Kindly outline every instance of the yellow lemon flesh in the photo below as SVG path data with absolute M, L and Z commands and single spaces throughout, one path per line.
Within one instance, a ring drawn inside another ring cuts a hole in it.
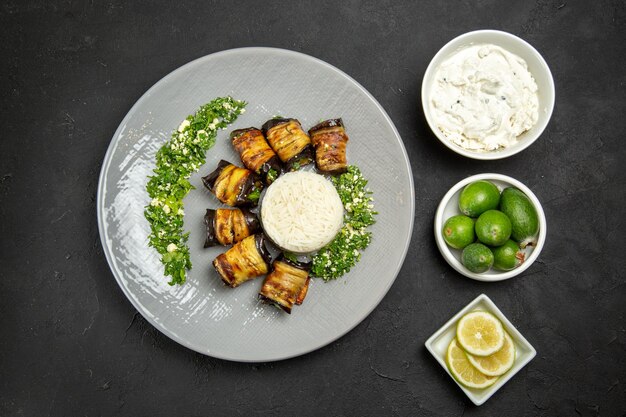
M 467 352 L 475 356 L 489 356 L 500 350 L 504 344 L 504 330 L 502 324 L 496 317 L 489 313 L 484 311 L 474 311 L 467 314 L 460 319 L 457 326 L 457 341 L 461 348 Z
M 489 356 L 483 357 L 474 356 L 470 354 L 467 354 L 469 362 L 477 369 L 484 374 L 490 376 L 500 376 L 507 372 L 514 364 L 516 353 L 513 342 L 510 336 L 505 331 L 504 343 L 503 347 L 497 352 Z
M 479 389 L 487 387 L 495 383 L 498 377 L 487 376 L 483 374 L 471 365 L 465 352 L 458 346 L 456 339 L 453 339 L 448 347 L 446 357 L 446 362 L 451 373 L 456 380 L 463 385 L 470 388 L 475 388 Z

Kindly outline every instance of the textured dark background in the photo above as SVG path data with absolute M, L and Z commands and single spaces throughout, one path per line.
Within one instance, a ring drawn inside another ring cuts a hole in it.
M 617 416 L 626 414 L 625 231 L 626 7 L 624 1 L 431 1 L 259 2 L 201 1 L 14 1 L 2 1 L 0 12 L 0 415 L 8 416 L 340 415 L 344 416 L 423 415 Z M 133 103 L 156 81 L 186 62 L 216 51 L 243 46 L 274 46 L 308 53 L 339 67 L 365 86 L 382 104 L 396 124 L 410 156 L 416 187 L 416 218 L 411 246 L 404 266 L 393 287 L 377 309 L 348 335 L 315 353 L 278 363 L 240 364 L 208 358 L 179 346 L 144 321 L 120 291 L 104 259 L 97 229 L 95 202 L 98 173 L 112 134 Z M 503 161 L 481 162 L 461 158 L 437 142 L 425 123 L 419 102 L 421 78 L 430 59 L 445 42 L 466 31 L 484 28 L 502 29 L 525 38 L 543 54 L 555 77 L 557 99 L 553 118 L 541 139 L 521 154 Z M 440 257 L 432 236 L 432 220 L 437 203 L 448 188 L 468 175 L 490 171 L 511 175 L 528 185 L 544 204 L 549 226 L 548 241 L 538 261 L 521 277 L 495 284 L 475 282 L 456 274 Z M 490 296 L 536 348 L 538 356 L 482 407 L 475 408 L 424 348 L 423 342 L 455 312 L 483 291 Z

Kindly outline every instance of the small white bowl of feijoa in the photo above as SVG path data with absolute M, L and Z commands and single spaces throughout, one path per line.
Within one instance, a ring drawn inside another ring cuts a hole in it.
M 520 274 L 530 267 L 538 257 L 545 243 L 547 232 L 545 214 L 538 199 L 530 189 L 518 180 L 502 174 L 487 173 L 468 177 L 454 185 L 442 199 L 436 212 L 434 223 L 434 232 L 437 245 L 445 260 L 458 272 L 467 277 L 482 281 L 499 281 L 511 278 Z

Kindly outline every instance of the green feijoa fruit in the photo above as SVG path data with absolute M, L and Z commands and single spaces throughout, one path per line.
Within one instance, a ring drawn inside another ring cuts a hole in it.
M 502 246 L 491 248 L 494 258 L 493 267 L 498 270 L 507 271 L 512 270 L 522 264 L 525 259 L 525 254 L 520 249 L 517 243 L 512 240 L 507 240 Z
M 459 208 L 462 213 L 471 217 L 477 217 L 484 212 L 488 210 L 497 208 L 500 200 L 500 193 L 497 187 L 491 182 L 484 180 L 479 180 L 469 184 L 461 191 L 459 198 Z
M 449 246 L 456 249 L 462 249 L 471 243 L 475 241 L 474 220 L 467 216 L 463 215 L 457 215 L 449 218 L 444 224 L 442 232 L 444 239 Z
M 527 196 L 517 188 L 509 187 L 503 190 L 499 209 L 509 217 L 512 225 L 512 231 L 511 235 L 512 239 L 519 243 L 520 248 L 524 248 L 529 245 L 536 245 L 539 228 L 539 220 L 536 208 Z
M 499 246 L 504 244 L 510 237 L 512 228 L 511 222 L 507 215 L 500 211 L 496 210 L 488 210 L 479 216 L 475 225 L 475 231 L 479 241 L 487 245 L 494 246 Z
M 481 273 L 487 271 L 493 265 L 494 259 L 492 251 L 486 246 L 480 243 L 472 243 L 464 248 L 461 256 L 462 264 L 469 270 L 475 273 Z

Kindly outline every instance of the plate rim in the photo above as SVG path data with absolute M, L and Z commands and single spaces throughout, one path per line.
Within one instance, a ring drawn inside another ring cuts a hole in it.
M 338 68 L 318 58 L 300 52 L 287 49 L 270 47 L 242 47 L 219 51 L 199 57 L 173 70 L 157 81 L 145 92 L 140 97 L 127 112 L 112 136 L 103 159 L 98 181 L 96 204 L 98 230 L 102 247 L 110 270 L 122 292 L 135 309 L 151 325 L 173 341 L 191 350 L 210 357 L 236 362 L 253 363 L 280 361 L 304 355 L 322 348 L 334 342 L 347 334 L 366 319 L 382 301 L 397 278 L 406 258 L 410 246 L 414 226 L 415 210 L 415 192 L 412 167 L 403 140 L 391 118 L 382 106 L 371 93 L 352 77 Z M 410 200 L 410 218 L 407 230 L 407 238 L 400 259 L 395 268 L 392 279 L 380 294 L 375 303 L 369 308 L 351 325 L 335 336 L 322 342 L 291 353 L 273 356 L 269 355 L 263 359 L 251 359 L 228 357 L 206 349 L 202 350 L 162 325 L 152 317 L 148 313 L 132 296 L 121 280 L 122 272 L 117 270 L 113 261 L 113 256 L 107 243 L 104 216 L 105 179 L 112 161 L 112 156 L 118 144 L 120 135 L 135 110 L 149 98 L 154 91 L 173 77 L 187 68 L 207 60 L 222 56 L 242 52 L 270 52 L 296 56 L 323 66 L 345 78 L 359 89 L 376 106 L 390 126 L 400 147 L 408 173 Z

